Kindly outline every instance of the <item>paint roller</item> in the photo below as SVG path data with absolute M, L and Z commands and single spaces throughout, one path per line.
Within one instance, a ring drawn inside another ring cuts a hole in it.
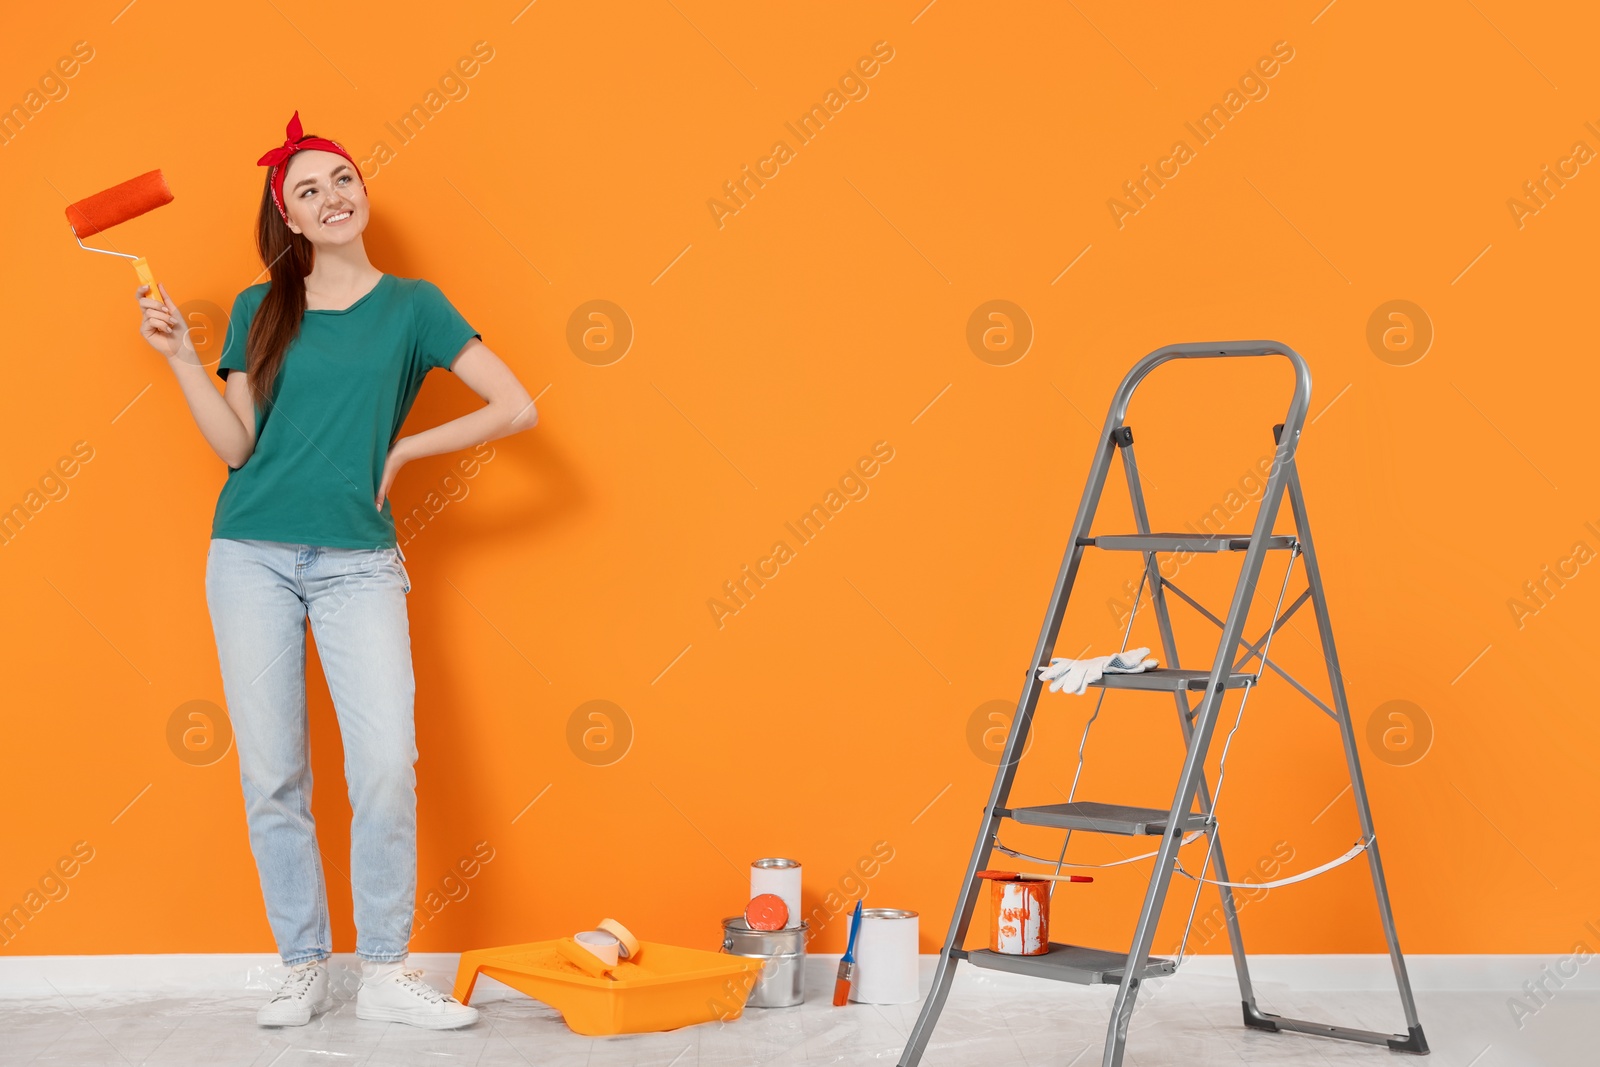
M 147 260 L 141 256 L 94 248 L 83 244 L 82 238 L 96 234 L 171 202 L 174 198 L 161 171 L 157 169 L 73 203 L 66 208 L 66 216 L 78 242 L 85 250 L 120 256 L 134 260 L 134 267 L 141 284 L 149 286 L 148 296 L 159 301 L 163 299 Z

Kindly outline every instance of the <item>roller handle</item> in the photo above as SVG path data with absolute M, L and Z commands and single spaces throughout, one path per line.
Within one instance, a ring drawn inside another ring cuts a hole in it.
M 165 301 L 146 258 L 141 256 L 136 259 L 133 264 L 135 270 L 141 284 L 149 286 L 147 296 L 158 301 Z

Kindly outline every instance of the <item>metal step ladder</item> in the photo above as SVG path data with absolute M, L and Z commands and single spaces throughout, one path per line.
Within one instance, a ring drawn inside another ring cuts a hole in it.
M 1110 984 L 1118 986 L 1103 1052 L 1102 1067 L 1121 1066 L 1135 1002 L 1144 980 L 1175 973 L 1176 961 L 1150 956 L 1157 925 L 1185 836 L 1207 835 L 1219 882 L 1229 881 L 1204 766 L 1214 730 L 1230 689 L 1244 699 L 1270 668 L 1338 723 L 1365 851 L 1407 1027 L 1405 1034 L 1389 1034 L 1288 1018 L 1260 1011 L 1252 988 L 1231 888 L 1218 886 L 1239 986 L 1245 1027 L 1264 1032 L 1292 1031 L 1385 1046 L 1394 1051 L 1428 1054 L 1392 913 L 1295 458 L 1309 403 L 1311 382 L 1306 360 L 1287 346 L 1267 340 L 1173 345 L 1153 351 L 1129 370 L 1113 399 L 999 765 L 930 991 L 898 1062 L 901 1067 L 917 1067 L 950 991 L 957 963 L 1085 985 Z M 1137 674 L 1107 674 L 1098 684 L 1101 688 L 1172 692 L 1188 751 L 1169 810 L 1085 801 L 1011 808 L 1010 793 L 1043 683 L 1037 669 L 1049 665 L 1079 566 L 1087 549 L 1141 553 L 1167 666 Z M 1156 368 L 1174 359 L 1282 356 L 1294 367 L 1295 385 L 1286 419 L 1273 429 L 1278 445 L 1251 536 L 1152 533 L 1125 416 L 1134 390 Z M 1004 822 L 1104 834 L 1159 837 L 1160 843 L 1131 945 L 1126 953 L 1052 942 L 1043 955 L 1023 956 L 963 949 L 985 870 Z M 1243 553 L 1241 573 L 1225 618 L 1219 619 L 1160 573 L 1158 553 Z M 1268 658 L 1271 637 L 1308 599 L 1313 607 L 1332 695 L 1331 707 Z M 1282 592 L 1268 632 L 1240 652 L 1246 621 L 1266 555 L 1277 550 L 1303 557 L 1307 589 L 1282 612 Z M 1167 602 L 1171 592 L 1221 627 L 1222 633 L 1210 670 L 1180 668 Z M 1137 530 L 1129 535 L 1089 534 L 1114 457 L 1121 454 Z M 1294 535 L 1272 533 L 1285 495 L 1292 511 Z

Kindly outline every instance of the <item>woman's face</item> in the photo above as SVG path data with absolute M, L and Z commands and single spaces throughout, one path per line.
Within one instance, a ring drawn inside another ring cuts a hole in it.
M 315 245 L 342 245 L 358 239 L 369 219 L 369 202 L 359 174 L 350 162 L 336 153 L 312 149 L 295 153 L 288 163 L 283 186 L 284 205 L 290 229 L 305 236 Z

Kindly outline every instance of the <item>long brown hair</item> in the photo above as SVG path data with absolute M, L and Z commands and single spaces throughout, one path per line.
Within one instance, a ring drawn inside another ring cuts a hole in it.
M 313 267 L 314 247 L 308 238 L 291 230 L 279 213 L 271 191 L 272 168 L 269 168 L 258 213 L 256 240 L 259 254 L 271 277 L 270 287 L 254 317 L 246 342 L 247 376 L 257 408 L 269 406 L 274 384 L 281 370 L 287 348 L 298 333 L 307 307 L 305 278 Z

